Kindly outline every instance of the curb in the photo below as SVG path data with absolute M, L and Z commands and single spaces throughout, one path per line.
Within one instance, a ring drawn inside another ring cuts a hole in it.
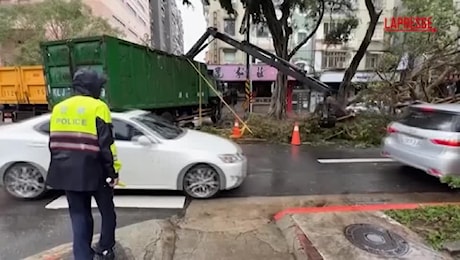
M 24 260 L 60 260 L 64 259 L 71 258 L 72 250 L 72 243 L 66 243 L 50 249 L 39 253 L 35 255 L 22 259 Z M 99 238 L 99 234 L 93 236 L 93 241 L 97 241 Z
M 316 213 L 337 212 L 364 211 L 372 211 L 393 210 L 416 209 L 422 207 L 431 206 L 454 205 L 460 205 L 460 202 L 438 202 L 434 203 L 405 203 L 383 204 L 375 204 L 353 205 L 335 205 L 319 207 L 304 207 L 288 208 L 277 213 L 273 217 L 275 221 L 279 220 L 287 215 L 296 214 Z
M 116 259 L 130 260 L 141 259 L 172 259 L 174 251 L 175 232 L 173 228 L 173 224 L 170 220 L 152 219 L 121 227 L 116 230 L 117 236 L 117 240 L 114 249 L 116 255 L 120 257 Z M 25 260 L 62 260 L 73 259 L 72 252 L 72 243 L 66 243 L 25 258 Z M 93 246 L 99 239 L 100 235 L 96 234 L 93 238 Z
M 374 211 L 393 210 L 416 209 L 422 207 L 430 206 L 453 205 L 459 205 L 460 203 L 440 203 L 405 203 L 383 204 L 348 205 L 335 205 L 319 207 L 304 207 L 288 208 L 277 213 L 273 217 L 276 224 L 285 238 L 289 249 L 289 252 L 293 254 L 297 260 L 325 260 L 319 252 L 299 226 L 291 215 L 295 214 L 328 213 L 339 212 Z
M 287 216 L 283 218 L 276 221 L 276 224 L 285 238 L 290 253 L 293 254 L 296 260 L 322 260 L 323 258 L 317 250 L 312 244 L 308 238 L 292 218 L 291 216 Z
M 44 252 L 38 254 L 33 256 L 29 256 L 23 260 L 59 260 L 64 258 L 72 252 L 72 245 L 73 244 L 69 243 L 68 244 L 64 244 Z

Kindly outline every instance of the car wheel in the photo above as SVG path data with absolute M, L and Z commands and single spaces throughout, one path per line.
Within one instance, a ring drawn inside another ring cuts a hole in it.
M 36 199 L 41 197 L 46 191 L 46 187 L 45 180 L 41 172 L 38 168 L 31 164 L 27 163 L 16 163 L 8 168 L 5 173 L 3 177 L 3 181 L 5 189 L 8 194 L 16 198 L 23 199 Z
M 218 172 L 212 167 L 204 164 L 200 164 L 195 166 L 188 170 L 184 176 L 183 181 L 183 189 L 186 195 L 193 198 L 200 199 L 204 199 L 214 197 L 220 190 L 220 180 Z
M 168 112 L 163 112 L 161 115 L 161 117 L 171 123 L 174 123 L 175 119 L 172 113 Z

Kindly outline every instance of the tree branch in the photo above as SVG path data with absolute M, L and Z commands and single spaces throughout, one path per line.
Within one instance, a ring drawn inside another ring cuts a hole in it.
M 352 79 L 356 72 L 361 61 L 365 54 L 367 49 L 371 42 L 379 18 L 383 11 L 376 12 L 373 5 L 372 0 L 365 0 L 366 6 L 368 10 L 370 18 L 370 22 L 365 35 L 360 45 L 349 66 L 345 72 L 344 77 L 339 87 L 339 91 L 338 95 L 339 99 L 339 103 L 343 106 L 347 106 L 346 92 L 350 84 Z
M 288 62 L 300 49 L 304 45 L 310 40 L 319 28 L 323 19 L 325 11 L 325 1 L 323 0 L 319 0 L 320 8 L 320 12 L 318 20 L 314 28 L 307 37 L 303 40 L 296 46 L 292 49 L 292 50 L 288 55 L 288 60 L 287 58 Z

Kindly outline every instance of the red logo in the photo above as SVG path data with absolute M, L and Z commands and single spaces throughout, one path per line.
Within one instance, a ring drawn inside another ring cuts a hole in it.
M 437 29 L 433 27 L 432 22 L 432 17 L 393 17 L 391 18 L 384 18 L 384 31 L 387 32 L 429 32 L 433 33 L 437 31 Z

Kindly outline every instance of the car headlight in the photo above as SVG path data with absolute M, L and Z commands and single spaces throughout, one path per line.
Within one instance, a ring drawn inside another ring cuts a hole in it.
M 224 163 L 234 163 L 242 160 L 242 157 L 237 154 L 223 154 L 218 156 Z

